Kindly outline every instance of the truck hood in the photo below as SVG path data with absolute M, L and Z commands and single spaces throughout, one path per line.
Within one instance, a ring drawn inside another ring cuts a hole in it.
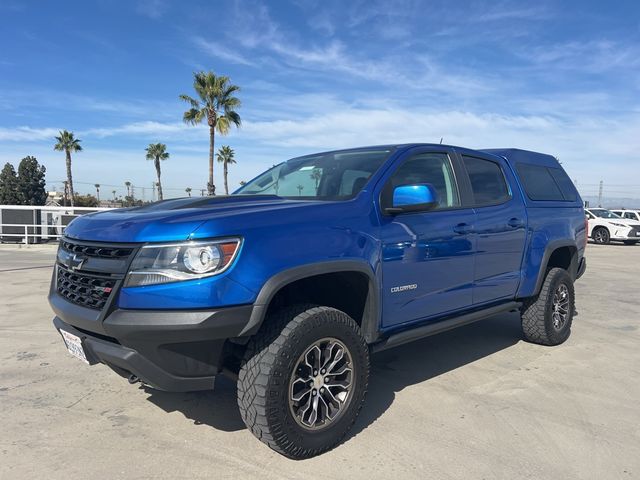
M 67 237 L 80 240 L 125 243 L 179 241 L 190 239 L 200 226 L 213 220 L 273 210 L 285 210 L 319 204 L 315 201 L 285 199 L 272 195 L 235 195 L 229 196 L 172 199 L 155 203 L 141 207 L 117 209 L 89 214 L 78 217 L 69 224 L 65 231 Z M 283 219 L 283 213 L 273 213 Z

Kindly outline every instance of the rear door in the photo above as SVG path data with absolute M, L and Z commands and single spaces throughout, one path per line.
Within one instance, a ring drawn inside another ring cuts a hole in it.
M 463 201 L 468 192 L 460 189 L 457 179 L 461 172 L 459 161 L 452 150 L 444 147 L 422 147 L 409 150 L 395 164 L 378 190 L 380 206 L 384 205 L 388 196 L 395 186 L 428 183 L 433 185 L 438 195 L 439 205 L 430 211 L 407 213 L 396 215 L 385 215 L 381 207 L 381 225 L 380 236 L 382 243 L 383 329 L 422 320 L 469 307 L 472 301 L 473 266 L 473 255 L 475 248 L 474 226 L 475 214 L 472 207 L 464 207 Z
M 515 185 L 515 179 L 505 160 L 497 157 L 474 154 L 462 154 L 462 161 L 468 176 L 473 197 L 473 206 L 476 214 L 475 229 L 477 239 L 474 271 L 473 304 L 479 305 L 514 297 L 519 286 L 521 274 L 521 265 L 525 246 L 527 218 L 524 202 L 516 187 L 512 190 L 511 185 Z

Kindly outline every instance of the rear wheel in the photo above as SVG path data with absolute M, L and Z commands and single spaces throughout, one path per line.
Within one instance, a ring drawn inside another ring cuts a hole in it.
M 604 227 L 597 227 L 592 233 L 592 237 L 595 243 L 600 244 L 609 244 L 610 240 L 610 235 L 608 230 Z
M 238 384 L 238 402 L 242 418 L 247 426 L 255 436 L 277 452 L 294 459 L 308 458 L 325 452 L 339 443 L 351 427 L 363 403 L 368 383 L 369 367 L 369 351 L 357 324 L 345 313 L 329 307 L 299 306 L 286 309 L 265 320 L 264 328 L 250 341 L 239 373 Z
M 575 309 L 575 302 L 573 281 L 566 270 L 559 268 L 552 268 L 547 274 L 539 295 L 525 302 L 522 308 L 522 327 L 525 338 L 531 342 L 546 345 L 558 345 L 567 340 L 570 335 L 572 321 Z

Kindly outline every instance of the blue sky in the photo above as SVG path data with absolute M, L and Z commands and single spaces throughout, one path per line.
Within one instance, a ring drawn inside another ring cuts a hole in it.
M 51 148 L 58 129 L 73 130 L 83 141 L 84 151 L 73 157 L 76 189 L 88 193 L 96 182 L 123 193 L 125 180 L 150 188 L 154 173 L 152 163 L 144 160 L 144 148 L 151 142 L 165 142 L 172 157 L 162 166 L 166 194 L 183 195 L 185 186 L 198 190 L 206 184 L 208 145 L 206 129 L 185 125 L 181 119 L 186 106 L 177 99 L 180 93 L 191 93 L 192 71 L 209 70 L 228 75 L 241 89 L 243 127 L 216 142 L 234 147 L 238 163 L 231 168 L 230 184 L 234 187 L 282 159 L 319 150 L 382 143 L 439 142 L 470 147 L 520 147 L 556 154 L 584 194 L 596 193 L 599 180 L 604 180 L 608 195 L 633 196 L 640 187 L 640 3 L 633 1 L 603 2 L 599 1 L 531 2 L 495 1 L 229 1 L 107 0 L 64 2 L 1 0 L 0 9 L 0 115 L 0 162 L 15 163 L 30 153 L 46 166 L 49 185 L 60 188 L 64 175 L 64 156 Z M 222 188 L 221 168 L 216 165 L 217 187 Z

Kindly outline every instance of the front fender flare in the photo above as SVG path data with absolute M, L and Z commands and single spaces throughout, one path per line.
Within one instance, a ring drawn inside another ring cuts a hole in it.
M 297 266 L 280 272 L 268 279 L 260 290 L 255 301 L 249 321 L 239 336 L 248 336 L 256 333 L 264 321 L 270 303 L 277 292 L 287 285 L 298 280 L 322 274 L 353 271 L 365 274 L 368 279 L 368 293 L 361 328 L 366 341 L 370 343 L 378 339 L 381 311 L 379 290 L 376 272 L 365 261 L 351 260 L 334 260 L 308 264 Z

